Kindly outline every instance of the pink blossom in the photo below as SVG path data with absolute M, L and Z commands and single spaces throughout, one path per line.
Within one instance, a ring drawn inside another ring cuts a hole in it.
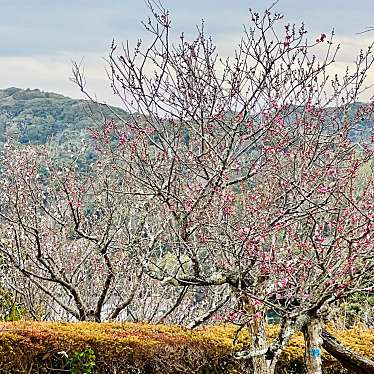
M 261 264 L 260 267 L 261 272 L 266 274 L 268 273 L 270 269 L 268 265 L 266 264 Z
M 120 138 L 119 139 L 119 145 L 124 145 L 127 139 L 127 138 L 126 134 L 121 134 Z
M 274 119 L 276 123 L 280 124 L 282 127 L 285 123 L 284 121 L 278 114 Z
M 353 215 L 351 219 L 352 224 L 355 225 L 356 225 L 359 220 L 358 216 L 357 215 Z
M 177 208 L 176 204 L 170 204 L 168 208 L 170 212 L 175 212 Z
M 327 172 L 328 175 L 331 176 L 335 177 L 337 174 L 337 169 L 336 167 L 332 167 L 328 169 Z
M 321 235 L 316 235 L 314 238 L 315 241 L 321 243 L 319 244 L 323 244 L 326 240 L 326 237 L 325 237 Z
M 193 205 L 193 201 L 192 200 L 188 200 L 185 205 L 185 209 L 187 212 L 191 212 L 192 210 Z
M 239 314 L 235 311 L 231 311 L 229 314 L 228 319 L 231 321 L 233 321 L 237 319 L 238 315 Z
M 239 113 L 235 118 L 235 121 L 238 122 L 242 121 L 243 117 L 244 117 L 243 113 Z
M 276 153 L 276 148 L 271 146 L 264 146 L 264 148 L 265 152 L 272 153 Z
M 147 127 L 144 129 L 144 133 L 148 135 L 149 135 L 155 132 L 155 129 L 152 127 Z
M 328 187 L 324 186 L 320 186 L 316 191 L 319 193 L 327 193 L 331 191 L 332 190 Z
M 211 122 L 210 121 L 207 125 L 207 130 L 208 132 L 212 132 L 212 131 L 215 127 L 213 123 Z
M 235 201 L 235 196 L 233 194 L 227 193 L 229 194 L 223 194 L 222 196 L 224 201 L 227 202 L 231 202 Z
M 250 227 L 241 227 L 239 230 L 239 235 L 242 236 L 247 236 L 250 232 Z
M 344 227 L 342 225 L 338 225 L 336 229 L 337 232 L 339 233 L 343 233 L 344 231 Z
M 99 138 L 99 134 L 98 131 L 92 131 L 91 136 L 91 137 L 93 140 L 97 140 Z
M 288 279 L 287 278 L 283 278 L 280 282 L 280 284 L 283 288 L 284 287 L 288 284 Z
M 111 133 L 114 127 L 114 121 L 110 121 L 106 124 L 104 132 L 107 134 Z
M 208 236 L 203 234 L 204 235 L 200 235 L 199 239 L 201 243 L 207 243 L 209 241 L 209 237 Z
M 201 193 L 203 190 L 204 189 L 202 185 L 200 184 L 199 183 L 196 187 L 196 192 Z
M 223 208 L 223 212 L 228 215 L 232 215 L 235 211 L 235 208 L 232 206 L 224 206 Z

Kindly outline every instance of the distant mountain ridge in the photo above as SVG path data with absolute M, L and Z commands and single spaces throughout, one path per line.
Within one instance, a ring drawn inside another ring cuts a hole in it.
M 114 111 L 122 118 L 127 118 L 128 114 L 120 108 L 102 105 L 97 106 L 94 111 L 88 112 L 88 102 L 84 100 L 74 99 L 56 93 L 44 92 L 38 89 L 22 89 L 13 87 L 0 90 L 0 144 L 5 142 L 6 137 L 10 135 L 16 136 L 21 144 L 44 144 L 52 139 L 55 144 L 62 146 L 66 144 L 78 143 L 83 139 L 89 139 L 87 128 L 95 127 L 95 115 L 100 122 L 102 113 L 108 118 L 115 118 Z M 360 122 L 356 123 L 350 134 L 352 140 L 370 142 L 374 122 L 363 117 Z M 351 108 L 352 118 L 354 113 L 365 103 L 354 103 Z
M 86 100 L 73 99 L 56 93 L 44 92 L 38 89 L 23 89 L 13 87 L 5 89 L 0 89 L 0 143 L 4 142 L 7 135 L 16 134 L 21 144 L 44 144 L 52 138 L 59 144 L 88 137 L 87 128 L 95 126 L 95 120 L 92 118 L 94 114 L 88 112 L 88 104 Z M 128 114 L 119 108 L 102 106 L 97 109 L 97 113 L 101 112 L 110 117 L 115 117 L 111 111 L 114 111 L 124 118 Z
M 10 138 L 22 144 L 40 145 L 50 143 L 59 162 L 70 163 L 73 158 L 80 169 L 85 170 L 97 159 L 97 155 L 92 147 L 86 147 L 84 143 L 88 145 L 90 138 L 88 128 L 96 127 L 98 122 L 102 122 L 103 115 L 106 119 L 116 118 L 116 114 L 122 118 L 127 118 L 128 114 L 119 108 L 108 106 L 102 104 L 94 105 L 85 100 L 73 99 L 56 93 L 44 92 L 38 89 L 23 89 L 13 87 L 5 89 L 0 89 L 0 148 Z
M 38 89 L 22 89 L 14 87 L 4 89 L 0 89 L 0 99 L 8 98 L 11 97 L 16 100 L 29 100 L 39 98 L 50 98 L 61 99 L 68 98 L 63 95 L 55 93 L 47 92 L 42 91 Z

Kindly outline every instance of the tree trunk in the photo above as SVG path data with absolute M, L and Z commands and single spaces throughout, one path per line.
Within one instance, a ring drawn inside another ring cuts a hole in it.
M 270 374 L 269 369 L 269 365 L 266 359 L 266 354 L 268 350 L 269 346 L 266 339 L 265 320 L 263 312 L 259 306 L 254 305 L 251 299 L 246 296 L 242 297 L 243 304 L 243 308 L 246 312 L 249 319 L 247 326 L 251 344 L 250 352 L 249 356 L 252 364 L 252 369 L 254 374 Z
M 322 331 L 322 325 L 321 320 L 315 317 L 312 317 L 309 323 L 305 326 L 303 330 L 305 343 L 305 361 L 307 373 L 312 374 L 322 374 L 321 346 L 322 342 L 322 337 L 321 339 Z
M 268 373 L 268 366 L 265 355 L 268 349 L 268 345 L 266 339 L 266 334 L 265 330 L 264 317 L 258 318 L 248 324 L 248 330 L 251 335 L 251 339 L 253 350 L 252 364 L 253 368 L 254 374 L 261 374 Z
M 340 362 L 343 367 L 347 369 L 351 372 L 363 374 L 374 374 L 374 362 L 359 355 L 355 353 L 349 349 L 341 345 L 338 340 L 325 330 L 322 330 L 323 348 L 330 354 Z

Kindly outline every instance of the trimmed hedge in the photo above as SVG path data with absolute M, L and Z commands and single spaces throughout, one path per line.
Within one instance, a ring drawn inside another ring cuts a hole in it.
M 240 373 L 239 364 L 231 358 L 232 340 L 235 333 L 235 326 L 213 326 L 193 331 L 177 326 L 125 323 L 73 323 L 31 322 L 20 321 L 0 323 L 0 373 L 61 373 L 62 371 L 74 373 L 147 373 L 151 374 L 192 373 L 206 374 L 221 373 Z M 374 359 L 374 330 L 355 329 L 340 332 L 332 331 L 335 336 L 345 344 L 365 357 Z M 303 353 L 304 345 L 302 337 L 299 333 L 294 337 L 281 357 L 279 368 L 279 372 L 296 373 L 303 373 Z M 339 364 L 327 354 L 323 354 L 325 373 L 344 373 Z M 245 333 L 241 336 L 238 348 L 246 344 L 247 338 Z M 269 327 L 270 336 L 275 334 L 276 327 Z
M 215 334 L 213 330 L 206 330 L 199 332 L 193 332 L 176 326 L 124 323 L 47 323 L 25 322 L 11 322 L 0 324 L 0 372 L 21 372 L 42 372 L 43 368 L 64 369 L 72 369 L 69 359 L 81 357 L 81 362 L 74 362 L 78 372 L 85 372 L 83 367 L 87 362 L 87 349 L 91 348 L 94 353 L 95 369 L 87 372 L 112 373 L 196 373 L 200 372 L 219 373 L 227 372 L 230 359 L 230 336 L 223 331 Z

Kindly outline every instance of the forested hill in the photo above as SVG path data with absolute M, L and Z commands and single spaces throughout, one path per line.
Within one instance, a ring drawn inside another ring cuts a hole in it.
M 112 111 L 118 113 L 122 118 L 126 118 L 127 114 L 119 108 L 102 106 L 94 108 L 94 113 L 90 113 L 87 102 L 83 100 L 72 99 L 59 94 L 46 92 L 41 91 L 37 89 L 30 89 L 8 88 L 0 90 L 0 144 L 5 141 L 6 136 L 15 136 L 22 144 L 43 144 L 50 140 L 61 146 L 67 144 L 78 143 L 83 139 L 88 138 L 87 128 L 95 126 L 94 116 L 100 117 L 100 113 L 104 113 L 105 117 L 114 117 Z M 372 130 L 372 122 L 363 117 L 351 133 L 352 139 L 358 141 L 370 141 Z M 357 103 L 352 108 L 352 114 L 356 111 L 361 104 Z
M 20 143 L 43 144 L 51 139 L 61 145 L 67 142 L 73 142 L 88 136 L 87 129 L 95 124 L 86 101 L 82 100 L 72 99 L 59 94 L 46 92 L 41 91 L 37 89 L 21 89 L 13 88 L 0 89 L 0 143 L 4 142 L 6 135 L 18 136 Z M 126 117 L 126 113 L 118 108 L 100 106 L 100 108 L 96 108 L 96 113 L 99 118 L 100 111 L 109 117 L 113 117 L 112 109 L 122 117 Z

